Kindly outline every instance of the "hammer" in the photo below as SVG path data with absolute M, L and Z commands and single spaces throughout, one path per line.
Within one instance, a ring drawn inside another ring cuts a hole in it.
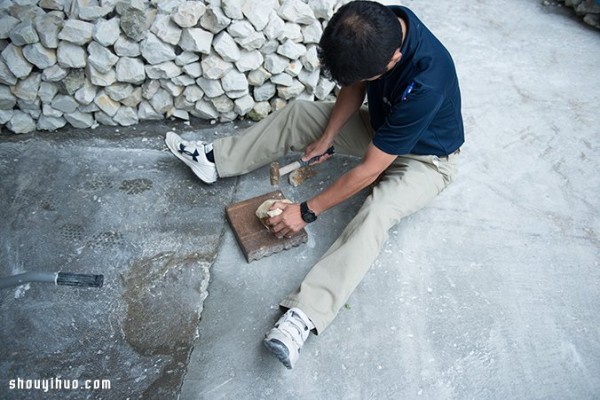
M 326 152 L 320 155 L 314 157 L 306 161 L 303 161 L 302 158 L 280 168 L 278 162 L 272 162 L 270 165 L 270 180 L 272 186 L 278 186 L 280 177 L 300 168 L 305 167 L 317 161 L 324 155 L 333 155 L 335 151 L 334 146 L 331 146 Z

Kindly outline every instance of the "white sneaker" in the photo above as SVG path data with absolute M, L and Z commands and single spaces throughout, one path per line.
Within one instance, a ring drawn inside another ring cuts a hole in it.
M 293 368 L 299 357 L 300 350 L 314 325 L 302 310 L 296 308 L 292 308 L 287 311 L 277 322 L 265 337 L 264 342 L 265 346 L 289 369 Z
M 173 132 L 169 131 L 166 135 L 165 142 L 172 153 L 190 167 L 196 176 L 206 183 L 214 183 L 218 177 L 216 167 L 214 163 L 209 161 L 206 156 L 206 152 L 211 150 L 210 145 L 200 141 L 185 141 L 180 136 Z

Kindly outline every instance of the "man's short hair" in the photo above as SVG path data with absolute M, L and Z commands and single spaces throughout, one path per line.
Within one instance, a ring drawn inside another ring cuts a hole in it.
M 397 17 L 387 6 L 371 1 L 352 1 L 339 9 L 332 17 L 326 27 L 319 43 L 318 54 L 322 69 L 325 74 L 343 86 L 349 85 L 384 73 L 395 51 L 401 47 L 402 37 L 402 29 Z

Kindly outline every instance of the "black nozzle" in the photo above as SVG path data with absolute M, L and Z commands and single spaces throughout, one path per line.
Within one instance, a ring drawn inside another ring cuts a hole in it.
M 59 272 L 57 275 L 56 282 L 57 285 L 61 285 L 83 287 L 96 287 L 100 288 L 103 286 L 103 282 L 104 278 L 103 275 L 83 274 L 79 274 Z

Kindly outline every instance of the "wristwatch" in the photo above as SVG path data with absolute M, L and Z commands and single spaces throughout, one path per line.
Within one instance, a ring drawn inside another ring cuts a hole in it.
M 301 216 L 304 221 L 308 223 L 312 223 L 313 222 L 317 219 L 317 215 L 311 210 L 310 210 L 306 201 L 305 201 L 300 204 L 300 208 Z

